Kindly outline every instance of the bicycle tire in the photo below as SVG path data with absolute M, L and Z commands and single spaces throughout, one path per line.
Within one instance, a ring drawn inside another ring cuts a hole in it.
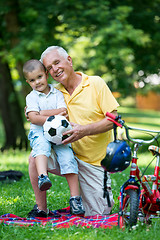
M 137 223 L 138 212 L 139 202 L 138 192 L 132 189 L 129 189 L 124 192 L 123 205 L 122 209 L 119 214 L 118 219 L 118 225 L 119 227 L 124 229 L 126 227 L 131 227 L 136 225 Z

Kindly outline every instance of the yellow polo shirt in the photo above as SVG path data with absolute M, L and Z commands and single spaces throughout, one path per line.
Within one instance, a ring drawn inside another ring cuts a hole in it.
M 69 118 L 70 122 L 73 122 L 79 124 L 84 125 L 96 122 L 102 120 L 105 116 L 106 112 L 111 112 L 114 110 L 116 110 L 119 105 L 106 84 L 103 79 L 97 76 L 88 76 L 82 73 L 78 72 L 76 73 L 82 75 L 82 80 L 75 90 L 71 96 L 69 94 L 61 83 L 56 86 L 57 90 L 58 89 L 63 93 L 68 110 Z M 72 147 L 76 155 L 79 159 L 83 161 L 94 165 L 99 166 L 101 161 L 106 155 L 106 148 L 108 143 L 112 141 L 112 130 L 107 132 L 98 134 L 84 137 L 76 142 L 72 143 Z

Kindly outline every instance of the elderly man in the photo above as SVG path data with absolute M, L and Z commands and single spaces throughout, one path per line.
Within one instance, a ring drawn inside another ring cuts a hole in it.
M 100 163 L 105 156 L 108 143 L 112 141 L 112 131 L 113 125 L 105 116 L 106 112 L 111 112 L 116 115 L 117 113 L 117 108 L 119 105 L 106 84 L 103 79 L 97 76 L 88 76 L 83 73 L 74 71 L 72 63 L 72 59 L 64 49 L 58 46 L 50 46 L 41 54 L 41 61 L 54 80 L 56 80 L 59 84 L 55 87 L 63 93 L 68 111 L 69 119 L 73 126 L 72 130 L 65 132 L 71 135 L 62 142 L 65 144 L 72 143 L 72 147 L 75 154 L 75 157 L 78 163 L 80 192 L 83 200 L 83 204 L 85 208 L 85 216 L 90 216 L 98 214 L 109 214 L 114 203 L 111 187 L 111 181 L 108 173 L 107 189 L 108 189 L 111 206 L 108 206 L 106 199 L 103 198 L 103 187 L 104 171 Z M 34 158 L 30 156 L 29 161 L 29 171 L 31 183 L 35 194 L 36 202 L 36 207 L 29 213 L 29 217 L 47 216 L 47 207 L 46 192 L 42 192 L 38 189 L 37 182 L 38 175 L 36 170 Z M 59 175 L 59 170 L 56 162 L 56 169 L 50 171 L 51 173 Z M 52 110 L 48 110 L 47 114 L 52 115 Z M 44 112 L 40 113 L 41 114 L 45 114 Z

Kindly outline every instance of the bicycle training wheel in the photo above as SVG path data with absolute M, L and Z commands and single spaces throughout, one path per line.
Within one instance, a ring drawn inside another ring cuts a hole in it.
M 139 205 L 138 192 L 132 189 L 129 189 L 124 192 L 123 205 L 122 210 L 123 211 L 119 212 L 118 221 L 118 225 L 120 228 L 131 227 L 137 224 L 138 209 Z

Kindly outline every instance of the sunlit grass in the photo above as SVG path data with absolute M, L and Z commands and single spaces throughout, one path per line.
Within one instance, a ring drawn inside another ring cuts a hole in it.
M 131 107 L 119 107 L 118 111 L 122 117 L 125 121 L 126 123 L 130 123 L 131 126 L 139 127 L 144 128 L 148 127 L 149 129 L 153 129 L 157 130 L 160 129 L 160 112 L 151 110 L 142 110 Z
M 160 230 L 159 226 L 160 222 L 157 218 L 150 227 L 145 225 L 139 225 L 138 228 L 132 231 L 126 230 L 122 231 L 116 227 L 109 229 L 90 229 L 78 227 L 71 227 L 68 229 L 56 229 L 48 225 L 44 227 L 37 226 L 23 227 L 8 226 L 1 223 L 0 226 L 0 239 L 6 240 L 11 239 L 22 240 L 49 239 L 81 240 L 79 239 L 90 240 L 104 239 L 111 240 L 117 239 L 132 240 L 138 240 L 143 239 L 147 240 L 151 239 L 159 239 L 160 234 Z M 14 182 L 0 182 L 0 215 L 7 213 L 12 213 L 22 217 L 26 217 L 28 212 L 32 209 L 35 203 L 35 199 L 28 173 L 28 157 L 30 153 L 30 150 L 26 151 L 11 150 L 0 153 L 0 171 L 13 170 L 22 171 L 24 175 L 20 181 Z M 160 129 L 160 113 L 153 111 L 141 111 L 131 107 L 120 107 L 119 111 L 128 125 L 147 128 Z M 47 193 L 47 197 L 48 207 L 52 210 L 67 207 L 70 195 L 68 186 L 65 178 L 60 177 L 49 174 L 53 185 L 51 189 Z M 113 194 L 114 196 L 115 204 L 113 208 L 113 213 L 118 212 L 119 206 L 118 198 L 121 185 L 129 178 L 129 167 L 126 170 L 120 173 L 111 174 Z M 142 171 L 143 172 L 154 156 L 147 150 L 148 146 L 144 148 L 142 146 L 139 150 L 138 159 L 138 163 Z M 153 168 L 155 163 L 155 159 L 151 164 L 147 172 L 153 173 Z M 4 134 L 0 139 L 1 145 L 4 138 Z M 28 129 L 30 123 L 26 123 L 25 127 Z M 0 121 L 0 132 L 2 128 Z
M 158 239 L 160 232 L 158 223 L 160 223 L 158 219 L 153 223 L 152 227 L 147 227 L 146 225 L 140 226 L 135 230 L 130 232 L 129 230 L 122 231 L 116 227 L 109 229 L 98 229 L 90 228 L 90 229 L 78 227 L 73 226 L 68 229 L 57 229 L 52 227 L 49 224 L 43 227 L 37 225 L 28 227 L 21 227 L 9 226 L 0 224 L 0 239 L 6 240 L 10 239 L 14 239 L 18 240 L 22 239 L 26 240 L 39 239 L 60 239 L 72 240 L 87 239 L 91 240 L 104 239 L 111 240 L 115 239 L 136 240 L 143 239 L 144 235 L 146 240 L 154 236 L 154 239 Z M 34 194 L 29 181 L 28 170 L 28 159 L 29 152 L 22 151 L 5 151 L 1 156 L 2 162 L 1 160 L 0 170 L 4 170 L 3 167 L 7 170 L 7 169 L 14 169 L 22 171 L 24 175 L 20 181 L 14 182 L 8 182 L 0 183 L 0 215 L 7 213 L 12 213 L 17 215 L 21 217 L 26 217 L 27 213 L 31 210 L 35 202 Z M 65 179 L 56 176 L 50 175 L 51 181 L 52 179 L 53 187 L 47 192 L 48 200 L 48 206 L 51 210 L 68 206 L 69 194 L 69 190 Z M 118 199 L 119 191 L 121 186 L 127 179 L 129 175 L 129 168 L 121 173 L 111 174 L 112 182 L 112 187 L 114 196 L 115 204 L 113 208 L 113 213 L 118 212 L 119 204 Z M 141 153 L 138 158 L 141 162 Z M 148 152 L 147 160 L 150 157 Z M 145 167 L 145 165 L 141 167 Z
M 0 171 L 3 171 L 8 170 L 9 167 L 14 169 L 15 170 L 19 170 L 24 169 L 28 171 L 27 166 L 28 168 L 28 159 L 30 152 L 31 151 L 27 151 L 27 152 L 23 150 L 19 151 L 20 150 L 6 150 L 8 151 L 0 152 L 0 160 L 1 158 L 0 165 Z

